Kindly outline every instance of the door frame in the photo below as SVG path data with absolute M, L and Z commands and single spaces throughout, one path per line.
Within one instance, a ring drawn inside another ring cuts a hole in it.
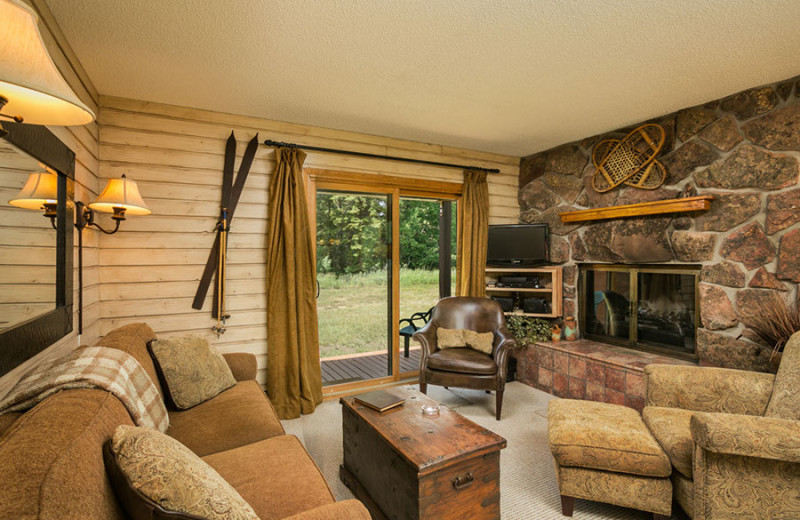
M 464 184 L 459 183 L 376 174 L 369 174 L 312 168 L 303 168 L 303 177 L 307 196 L 309 212 L 309 223 L 315 238 L 312 242 L 313 256 L 316 260 L 316 236 L 317 222 L 316 207 L 318 190 L 327 190 L 391 195 L 391 228 L 392 232 L 391 269 L 391 334 L 390 339 L 392 358 L 392 375 L 375 379 L 331 385 L 323 387 L 323 395 L 334 394 L 338 396 L 348 392 L 380 386 L 390 386 L 401 381 L 400 367 L 399 310 L 399 275 L 400 247 L 399 232 L 400 228 L 399 215 L 400 197 L 412 197 L 457 201 L 457 223 L 455 232 L 457 237 L 462 208 L 460 202 Z M 418 379 L 419 370 L 402 373 L 402 381 Z

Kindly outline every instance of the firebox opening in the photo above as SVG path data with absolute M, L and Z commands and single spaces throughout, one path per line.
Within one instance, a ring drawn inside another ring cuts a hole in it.
M 696 359 L 696 331 L 699 325 L 698 283 L 700 266 L 686 265 L 651 266 L 642 265 L 584 264 L 580 267 L 579 301 L 580 305 L 580 323 L 586 338 L 688 359 Z

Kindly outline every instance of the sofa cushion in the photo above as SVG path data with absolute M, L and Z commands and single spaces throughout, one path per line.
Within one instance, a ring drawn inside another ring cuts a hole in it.
M 229 483 L 224 480 L 216 471 L 176 440 L 152 429 L 122 425 L 115 430 L 111 443 L 111 458 L 109 468 L 118 477 L 112 480 L 123 487 L 119 495 L 127 500 L 122 501 L 131 510 L 138 510 L 142 501 L 149 501 L 148 505 L 157 505 L 167 511 L 197 516 L 209 520 L 258 520 L 258 517 L 250 506 Z M 139 493 L 125 492 L 133 490 Z
M 101 447 L 119 424 L 133 424 L 130 416 L 121 402 L 108 392 L 96 389 L 66 390 L 51 396 L 18 418 L 0 439 L 0 479 L 4 486 L 0 495 L 0 519 L 45 519 L 56 518 L 60 520 L 119 519 L 125 518 L 107 478 L 103 462 Z
M 785 345 L 780 365 L 776 375 L 772 394 L 764 416 L 796 420 L 800 420 L 800 400 L 797 396 L 798 388 L 800 388 L 800 332 L 796 332 Z
M 187 409 L 210 399 L 236 384 L 236 380 L 221 353 L 211 346 L 206 338 L 196 335 L 189 335 L 157 339 L 148 344 L 149 349 L 162 376 L 172 403 L 179 409 Z
M 579 467 L 653 477 L 668 477 L 672 471 L 669 459 L 651 434 L 637 411 L 624 406 L 605 403 L 564 399 L 556 399 L 549 402 L 548 411 L 548 438 L 551 451 L 559 466 Z
M 163 398 L 164 392 L 161 386 L 153 360 L 147 348 L 147 343 L 156 338 L 152 329 L 147 325 L 143 323 L 136 323 L 123 326 L 115 329 L 99 340 L 94 346 L 101 346 L 113 348 L 126 352 L 135 358 L 144 369 Z
M 230 483 L 251 506 L 262 520 L 281 519 L 317 507 L 332 503 L 335 499 L 319 470 L 296 437 L 289 435 L 283 435 L 204 457 L 202 458 Z
M 489 356 L 468 348 L 453 348 L 435 352 L 427 357 L 427 368 L 432 369 L 452 372 L 482 375 L 494 375 L 497 371 L 497 365 L 494 359 Z
M 649 406 L 644 408 L 642 415 L 645 422 L 651 432 L 669 458 L 675 469 L 689 479 L 693 479 L 693 455 L 694 445 L 690 429 L 691 417 L 695 412 L 676 408 L 656 407 Z
M 283 435 L 284 431 L 270 402 L 256 381 L 250 380 L 239 383 L 213 398 L 190 409 L 181 411 L 170 411 L 170 428 L 167 432 L 198 455 L 202 456 L 234 448 L 278 435 Z

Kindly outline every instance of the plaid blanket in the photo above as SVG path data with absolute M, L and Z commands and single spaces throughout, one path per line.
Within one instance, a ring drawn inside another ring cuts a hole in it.
M 136 425 L 157 429 L 162 432 L 166 431 L 169 425 L 167 411 L 158 391 L 145 371 L 134 357 L 121 350 L 103 347 L 80 348 L 68 355 L 51 363 L 44 364 L 23 377 L 0 403 L 0 414 L 28 410 L 49 396 L 61 390 L 84 388 L 97 388 L 108 391 L 120 400 L 127 409 Z

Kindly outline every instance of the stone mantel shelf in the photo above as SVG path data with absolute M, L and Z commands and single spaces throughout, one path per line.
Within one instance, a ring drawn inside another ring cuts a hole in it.
M 602 208 L 565 212 L 559 213 L 562 222 L 577 222 L 633 217 L 662 214 L 708 210 L 711 202 L 715 197 L 711 195 L 702 195 L 686 198 L 672 199 Z

